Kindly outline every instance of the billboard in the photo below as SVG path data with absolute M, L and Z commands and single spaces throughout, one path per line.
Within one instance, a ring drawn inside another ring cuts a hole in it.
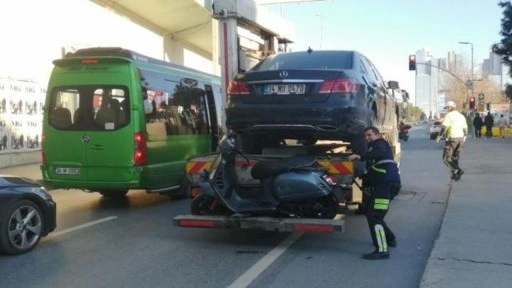
M 41 86 L 34 82 L 8 79 L 0 79 L 0 153 L 18 152 L 32 150 L 40 149 L 41 145 L 42 124 L 43 114 L 43 105 L 46 92 L 46 88 Z

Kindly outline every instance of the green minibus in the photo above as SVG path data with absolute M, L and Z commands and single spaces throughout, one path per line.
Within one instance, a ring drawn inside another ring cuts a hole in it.
M 98 47 L 79 50 L 55 61 L 48 85 L 44 108 L 41 170 L 45 183 L 52 188 L 65 188 L 80 189 L 90 192 L 98 192 L 107 197 L 122 197 L 131 189 L 144 189 L 149 192 L 180 194 L 186 186 L 185 167 L 187 157 L 215 151 L 222 128 L 221 119 L 223 108 L 220 77 L 175 64 L 151 58 L 123 48 Z

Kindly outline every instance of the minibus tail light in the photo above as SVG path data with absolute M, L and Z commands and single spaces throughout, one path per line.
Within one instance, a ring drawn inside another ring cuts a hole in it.
M 147 146 L 145 134 L 144 132 L 138 132 L 134 134 L 134 164 L 137 166 L 141 166 L 145 164 L 146 164 L 147 156 Z

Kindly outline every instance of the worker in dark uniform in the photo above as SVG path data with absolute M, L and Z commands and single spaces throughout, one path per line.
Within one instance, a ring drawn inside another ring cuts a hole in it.
M 364 254 L 362 258 L 373 260 L 389 258 L 389 254 L 388 247 L 396 247 L 396 237 L 386 224 L 384 220 L 389 208 L 390 201 L 400 192 L 401 182 L 399 171 L 397 164 L 394 160 L 392 148 L 387 141 L 383 139 L 379 131 L 376 127 L 369 127 L 364 130 L 364 136 L 368 144 L 367 152 L 363 155 L 352 154 L 347 158 L 351 161 L 357 160 L 366 161 L 366 165 L 367 171 L 363 179 L 363 185 L 366 196 L 367 210 L 366 215 L 375 250 L 370 253 Z

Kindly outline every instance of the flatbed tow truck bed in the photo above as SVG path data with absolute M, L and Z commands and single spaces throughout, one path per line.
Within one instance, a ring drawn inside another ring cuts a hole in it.
M 235 162 L 240 185 L 254 185 L 260 182 L 250 176 L 250 170 L 259 160 L 280 158 L 296 154 L 311 155 L 318 155 L 316 160 L 319 165 L 327 169 L 332 174 L 336 175 L 337 180 L 341 187 L 352 191 L 352 200 L 359 204 L 362 200 L 362 192 L 353 181 L 355 166 L 352 161 L 347 161 L 346 157 L 350 154 L 346 148 L 346 144 L 332 143 L 327 140 L 313 147 L 298 147 L 294 146 L 268 150 L 261 155 L 247 155 L 252 160 L 248 161 L 239 156 Z M 236 215 L 232 216 L 192 215 L 179 215 L 173 218 L 174 226 L 194 228 L 247 229 L 256 229 L 269 231 L 290 232 L 300 231 L 309 232 L 344 232 L 344 214 L 339 214 L 333 219 L 299 218 L 285 218 L 242 216 Z M 209 170 L 212 162 L 218 152 L 193 157 L 187 160 L 186 169 L 186 176 L 190 182 L 191 196 L 197 195 L 200 190 L 198 190 L 199 172 L 203 170 Z M 345 209 L 349 206 L 345 205 Z
M 321 232 L 325 233 L 336 232 L 344 232 L 344 215 L 339 214 L 333 219 L 292 218 L 255 217 L 231 216 L 213 216 L 191 215 L 179 215 L 173 218 L 175 225 L 180 227 L 197 228 L 203 228 L 240 229 L 253 229 L 269 231 L 284 232 Z

